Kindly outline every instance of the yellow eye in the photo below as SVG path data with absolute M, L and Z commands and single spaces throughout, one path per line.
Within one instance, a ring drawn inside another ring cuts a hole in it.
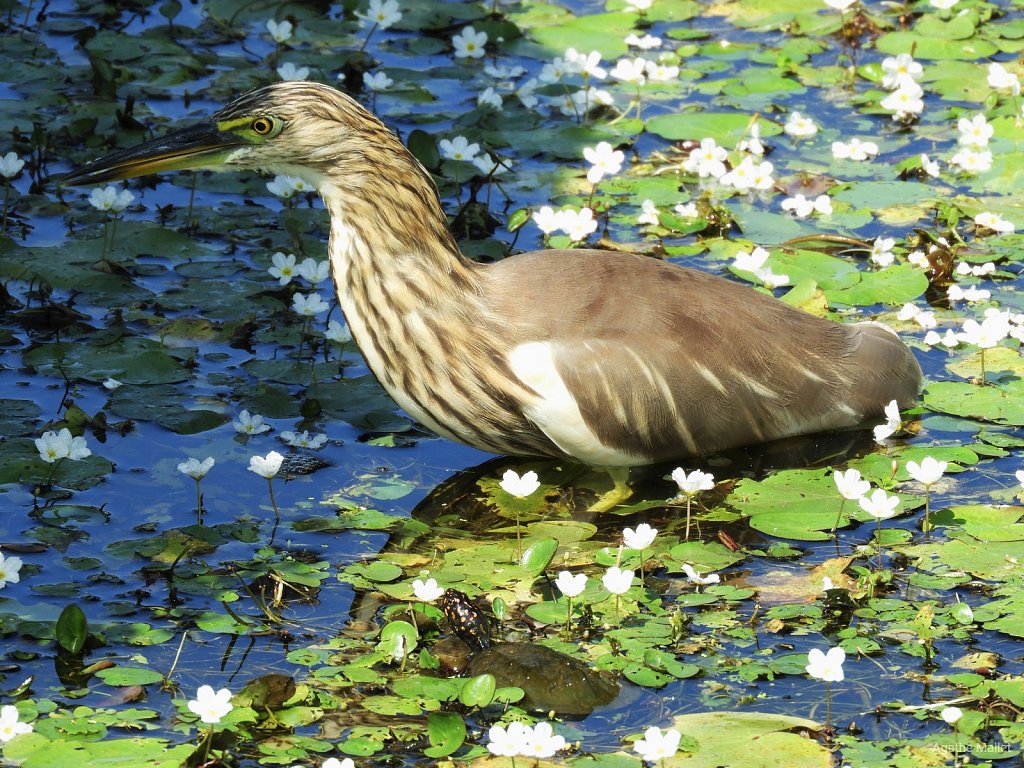
M 263 117 L 258 117 L 253 120 L 250 125 L 251 130 L 258 135 L 263 136 L 271 134 L 274 127 L 272 122 L 270 119 Z

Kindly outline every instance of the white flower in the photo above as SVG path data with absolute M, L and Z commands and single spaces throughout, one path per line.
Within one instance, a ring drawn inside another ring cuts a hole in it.
M 364 72 L 362 76 L 364 86 L 372 92 L 378 92 L 386 90 L 392 86 L 394 82 L 383 70 L 375 73 Z
M 845 651 L 840 647 L 835 647 L 828 650 L 827 654 L 817 649 L 812 649 L 808 654 L 808 663 L 806 667 L 807 673 L 814 678 L 829 682 L 841 682 L 844 678 L 844 673 L 842 667 L 846 657 Z
M 553 733 L 553 728 L 549 722 L 539 722 L 531 729 L 527 728 L 527 740 L 519 754 L 528 757 L 541 758 L 552 757 L 556 752 L 566 748 L 566 743 L 564 737 Z
M 710 177 L 720 178 L 728 171 L 725 164 L 728 154 L 726 149 L 717 145 L 713 138 L 703 138 L 699 147 L 691 151 L 687 159 L 683 164 L 683 169 L 690 173 L 697 173 L 699 177 L 704 178 Z
M 595 50 L 587 54 L 577 52 L 575 48 L 570 47 L 566 51 L 564 57 L 565 63 L 575 71 L 583 74 L 590 78 L 601 80 L 605 79 L 607 75 L 607 71 L 599 65 L 601 60 L 601 53 Z
M 907 471 L 912 478 L 928 487 L 938 481 L 946 470 L 948 462 L 944 461 L 940 461 L 930 456 L 925 456 L 919 464 L 913 461 L 908 461 L 906 465 Z
M 926 312 L 920 307 L 909 304 L 904 304 L 896 315 L 896 318 L 906 322 L 909 319 L 923 328 L 935 328 L 938 324 L 935 318 L 935 312 Z
M 562 218 L 559 212 L 555 212 L 551 206 L 544 206 L 531 214 L 531 218 L 541 231 L 546 235 L 561 229 Z
M 524 754 L 523 750 L 527 747 L 531 732 L 522 722 L 513 722 L 508 725 L 507 729 L 498 725 L 491 726 L 488 732 L 488 742 L 487 747 L 490 752 L 496 756 L 513 757 Z
M 462 136 L 456 136 L 453 140 L 443 139 L 438 142 L 438 146 L 442 156 L 446 159 L 460 161 L 471 162 L 479 151 L 479 145 L 476 143 L 470 143 L 466 137 Z
M 787 198 L 782 201 L 781 206 L 783 210 L 794 214 L 796 218 L 804 218 L 810 215 L 814 209 L 814 205 L 813 201 L 809 200 L 802 194 L 797 194 L 791 197 Z
M 895 256 L 892 251 L 895 244 L 895 239 L 878 237 L 873 243 L 869 257 L 869 259 L 874 263 L 884 268 L 890 265 L 894 262 Z
M 979 227 L 990 230 L 1000 234 L 1007 234 L 1015 232 L 1015 225 L 1004 219 L 998 214 L 990 212 L 981 212 L 974 218 L 975 224 Z
M 651 7 L 653 0 L 626 0 L 626 4 L 631 8 L 629 9 L 638 12 L 643 12 Z
M 328 439 L 327 435 L 322 433 L 311 435 L 307 429 L 302 432 L 298 433 L 291 431 L 285 431 L 280 434 L 280 438 L 289 446 L 316 450 L 320 448 L 326 443 Z
M 5 587 L 7 583 L 20 583 L 20 570 L 23 566 L 23 562 L 20 558 L 12 556 L 6 557 L 0 552 L 0 588 Z
M 987 81 L 990 87 L 997 90 L 1009 90 L 1013 96 L 1020 95 L 1021 87 L 1018 75 L 1007 71 L 1000 63 L 989 63 Z
M 929 331 L 925 336 L 923 341 L 930 346 L 941 344 L 949 349 L 953 349 L 959 345 L 959 340 L 953 331 L 949 328 L 943 336 L 934 331 Z
M 991 169 L 993 157 L 991 151 L 987 150 L 974 150 L 968 147 L 964 147 L 950 158 L 949 163 L 952 165 L 958 166 L 961 171 L 972 174 L 985 172 Z
M 189 710 L 200 716 L 202 722 L 210 724 L 216 724 L 234 708 L 230 702 L 231 692 L 226 687 L 215 692 L 211 686 L 203 685 L 198 689 L 196 699 L 189 701 L 187 705 Z
M 436 579 L 431 577 L 424 581 L 420 579 L 414 580 L 412 584 L 414 594 L 417 599 L 424 602 L 432 602 L 442 596 L 444 591 L 439 585 Z
M 537 106 L 538 100 L 534 93 L 539 84 L 537 78 L 531 78 L 526 81 L 516 90 L 515 94 L 526 109 L 532 109 Z
M 671 476 L 679 488 L 680 492 L 687 496 L 691 496 L 695 495 L 701 491 L 714 489 L 714 476 L 710 473 L 705 473 L 699 470 L 695 470 L 688 474 L 681 468 L 677 468 L 671 472 Z
M 621 169 L 625 154 L 620 150 L 614 150 L 610 143 L 602 141 L 598 143 L 596 147 L 587 147 L 583 149 L 584 158 L 592 165 L 587 174 L 588 181 L 592 184 L 596 184 L 606 175 L 616 174 Z
M 588 578 L 585 574 L 580 573 L 575 575 L 568 571 L 561 571 L 558 575 L 555 581 L 556 586 L 565 596 L 570 598 L 578 596 L 584 591 Z
M 257 455 L 251 457 L 248 470 L 255 473 L 264 478 L 269 480 L 276 476 L 282 464 L 284 457 L 279 453 L 275 451 L 271 451 L 264 457 Z
M 642 760 L 648 762 L 657 762 L 674 756 L 678 749 L 681 738 L 680 732 L 675 729 L 667 729 L 663 732 L 658 727 L 650 727 L 644 732 L 644 737 L 634 742 L 633 748 L 640 755 Z
M 16 153 L 12 151 L 7 153 L 0 158 L 0 175 L 6 178 L 13 178 L 20 173 L 26 162 L 20 159 Z
M 921 168 L 928 176 L 935 178 L 939 177 L 940 171 L 939 162 L 930 159 L 927 154 L 922 153 L 920 156 Z
M 942 10 L 947 10 L 951 8 L 957 4 L 960 0 L 929 0 L 930 5 L 937 9 Z
M 740 270 L 755 273 L 759 272 L 763 267 L 770 254 L 764 247 L 756 246 L 752 252 L 738 251 L 734 257 L 733 267 Z
M 489 63 L 484 66 L 484 73 L 497 80 L 514 80 L 526 73 L 526 69 L 518 66 L 509 66 Z
M 288 284 L 296 274 L 296 258 L 294 254 L 286 254 L 279 251 L 272 254 L 272 262 L 273 266 L 268 269 L 269 274 L 279 280 L 279 284 L 283 286 Z
M 684 218 L 696 219 L 700 215 L 695 203 L 691 202 L 686 204 L 678 204 L 672 209 L 675 213 Z
M 503 475 L 502 479 L 499 484 L 502 489 L 509 494 L 518 498 L 525 498 L 533 494 L 540 486 L 537 473 L 531 470 L 525 473 L 521 476 L 512 470 L 507 470 Z
M 383 30 L 388 28 L 400 21 L 402 17 L 397 0 L 370 0 L 366 14 L 356 12 L 355 16 L 360 20 L 360 27 L 376 27 Z
M 795 111 L 790 114 L 784 127 L 784 132 L 788 135 L 795 137 L 807 137 L 812 136 L 817 133 L 818 129 L 815 123 L 809 118 L 802 116 L 800 112 Z
M 623 538 L 625 546 L 632 549 L 643 550 L 649 547 L 653 542 L 658 532 L 658 530 L 645 523 L 641 523 L 634 529 L 626 527 L 623 531 Z
M 252 414 L 247 410 L 242 410 L 237 420 L 233 422 L 233 426 L 236 431 L 242 434 L 254 435 L 263 433 L 268 431 L 272 428 L 264 423 L 263 416 L 256 414 Z
M 870 489 L 870 483 L 862 479 L 861 474 L 857 469 L 851 468 L 843 472 L 837 470 L 833 472 L 833 478 L 839 492 L 844 499 L 851 500 L 858 500 L 866 494 Z
M 47 463 L 53 463 L 62 459 L 79 460 L 89 457 L 92 452 L 87 446 L 85 438 L 81 436 L 73 437 L 68 428 L 63 428 L 58 432 L 50 431 L 44 432 L 42 436 L 34 441 L 41 459 Z
M 119 213 L 125 210 L 134 199 L 134 195 L 128 190 L 118 190 L 115 186 L 110 185 L 105 187 L 93 189 L 89 197 L 90 204 L 96 209 L 113 213 Z
M 345 343 L 351 339 L 351 335 L 346 325 L 336 320 L 331 320 L 324 334 L 325 339 L 338 343 Z
M 494 88 L 489 86 L 477 96 L 477 105 L 481 107 L 489 107 L 496 110 L 500 110 L 503 104 L 503 100 L 500 94 L 497 93 Z
M 1002 314 L 986 316 L 980 324 L 975 319 L 968 319 L 964 322 L 962 331 L 957 334 L 959 340 L 965 343 L 974 345 L 982 349 L 992 348 L 998 345 L 1010 332 L 1010 324 Z
M 307 79 L 310 73 L 309 68 L 304 66 L 297 66 L 290 62 L 286 62 L 277 67 L 276 71 L 279 77 L 284 81 L 303 81 Z
M 899 496 L 889 496 L 884 489 L 877 488 L 869 495 L 865 495 L 860 498 L 858 502 L 863 511 L 875 518 L 881 520 L 887 519 L 895 515 L 900 501 Z
M 312 258 L 306 258 L 296 269 L 297 273 L 312 285 L 317 285 L 326 280 L 330 274 L 330 263 L 328 260 L 318 261 Z
M 16 707 L 12 705 L 4 705 L 0 710 L 0 743 L 4 743 L 8 742 L 18 735 L 31 732 L 33 728 L 31 724 L 19 722 L 19 713 Z
M 960 135 L 958 140 L 961 145 L 980 147 L 987 146 L 994 132 L 994 127 L 989 124 L 984 114 L 980 113 L 971 118 L 960 118 L 958 122 L 958 128 Z
M 949 725 L 955 725 L 961 718 L 963 714 L 962 710 L 954 706 L 944 707 L 940 713 L 941 718 Z
M 1024 470 L 1018 470 L 1015 472 L 1015 476 L 1019 484 L 1024 488 Z
M 623 82 L 634 83 L 641 86 L 646 80 L 646 72 L 648 61 L 641 57 L 631 59 L 627 58 L 619 59 L 610 73 L 612 77 Z
M 306 192 L 311 191 L 310 187 L 303 178 L 285 175 L 276 175 L 274 179 L 266 184 L 266 188 L 273 194 L 284 199 L 289 199 L 297 192 Z
M 684 572 L 691 583 L 698 585 L 704 585 L 720 583 L 720 575 L 712 573 L 707 576 L 702 577 L 689 563 L 684 563 L 682 567 Z
M 641 38 L 634 34 L 630 34 L 623 41 L 629 46 L 639 48 L 642 50 L 648 50 L 662 46 L 663 39 L 645 33 Z
M 847 143 L 836 141 L 832 143 L 832 153 L 834 158 L 841 159 L 848 159 L 858 161 L 866 160 L 877 155 L 879 151 L 879 147 L 876 143 L 868 141 L 864 142 L 857 138 L 853 138 Z
M 566 66 L 566 62 L 560 57 L 556 57 L 551 61 L 544 64 L 538 78 L 541 82 L 550 84 L 561 81 L 570 70 L 570 68 Z
M 658 210 L 652 200 L 647 199 L 642 202 L 641 214 L 637 218 L 638 224 L 647 224 L 656 226 L 660 223 Z
M 111 391 L 115 390 L 123 386 L 122 382 L 111 377 L 106 379 L 103 383 L 104 388 Z
M 665 82 L 678 78 L 680 71 L 680 67 L 673 65 L 666 65 L 653 61 L 649 61 L 646 68 L 646 77 L 652 82 Z
M 756 163 L 753 157 L 748 155 L 735 167 L 720 178 L 723 185 L 732 187 L 741 191 L 753 189 L 767 189 L 773 187 L 774 181 L 771 176 L 773 165 L 767 161 Z
M 917 83 L 911 80 L 906 80 L 900 83 L 899 87 L 880 101 L 880 106 L 884 109 L 895 112 L 893 119 L 898 120 L 907 119 L 922 112 L 924 108 L 923 95 L 923 90 Z
M 321 298 L 319 294 L 313 293 L 306 296 L 297 293 L 293 295 L 293 310 L 298 314 L 305 317 L 313 317 L 329 309 L 330 305 Z
M 790 283 L 788 274 L 776 274 L 770 268 L 766 267 L 759 270 L 755 273 L 765 287 L 770 290 L 787 285 Z
M 883 73 L 882 87 L 891 90 L 898 88 L 908 81 L 915 83 L 923 73 L 923 67 L 909 54 L 903 53 L 893 57 L 887 57 L 883 60 L 881 65 Z
M 760 140 L 760 128 L 759 123 L 755 120 L 749 127 L 749 138 L 741 141 L 737 147 L 740 151 L 749 153 L 758 156 L 763 156 L 765 149 Z
M 623 570 L 616 566 L 610 566 L 602 577 L 602 583 L 609 592 L 616 595 L 621 595 L 628 591 L 631 585 L 634 575 L 634 570 Z
M 482 31 L 478 33 L 472 26 L 467 26 L 458 34 L 452 37 L 452 42 L 454 49 L 454 53 L 457 58 L 482 58 L 486 52 L 484 48 L 488 39 L 487 33 Z
M 206 476 L 215 463 L 214 457 L 207 457 L 201 461 L 195 458 L 190 457 L 187 461 L 177 464 L 178 471 L 198 481 Z
M 356 768 L 354 761 L 350 758 L 347 757 L 341 760 L 331 756 L 322 763 L 321 768 Z
M 953 284 L 948 287 L 947 292 L 947 297 L 949 301 L 962 301 L 975 302 L 987 300 L 991 297 L 991 292 L 985 289 L 981 289 L 976 286 L 970 286 L 966 289 L 962 289 L 959 285 Z
M 271 19 L 266 22 L 266 28 L 274 41 L 277 43 L 284 43 L 292 37 L 293 29 L 291 22 L 284 20 L 280 22 Z
M 589 207 L 584 207 L 578 212 L 570 209 L 560 212 L 562 228 L 573 242 L 581 242 L 597 229 L 597 222 L 593 216 L 593 212 Z

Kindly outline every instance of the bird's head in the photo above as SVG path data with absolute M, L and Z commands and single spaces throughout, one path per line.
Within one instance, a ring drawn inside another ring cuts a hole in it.
M 252 170 L 297 176 L 321 189 L 324 178 L 364 170 L 360 166 L 381 152 L 390 156 L 408 155 L 395 136 L 381 122 L 353 99 L 326 85 L 307 82 L 283 82 L 262 87 L 241 96 L 205 120 L 81 166 L 59 180 L 63 185 L 101 183 L 163 172 L 189 169 L 224 170 Z

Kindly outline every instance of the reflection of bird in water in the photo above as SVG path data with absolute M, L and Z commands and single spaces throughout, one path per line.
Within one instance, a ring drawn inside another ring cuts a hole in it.
M 639 255 L 589 250 L 527 252 L 492 264 L 477 264 L 462 256 L 450 232 L 431 176 L 382 123 L 352 99 L 326 86 L 305 82 L 283 82 L 250 92 L 200 123 L 78 168 L 64 183 L 93 183 L 185 168 L 252 169 L 301 177 L 318 189 L 331 216 L 330 256 L 339 300 L 354 337 L 377 379 L 407 413 L 443 436 L 495 453 L 565 457 L 593 465 L 629 466 L 706 453 L 798 434 L 850 427 L 877 416 L 891 399 L 908 406 L 917 396 L 922 372 L 912 354 L 890 330 L 872 323 L 840 324 L 812 316 L 738 283 Z

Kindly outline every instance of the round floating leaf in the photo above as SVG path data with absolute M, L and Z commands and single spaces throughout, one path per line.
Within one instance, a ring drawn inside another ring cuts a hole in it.
M 154 670 L 142 668 L 117 666 L 98 671 L 95 675 L 108 685 L 121 687 L 137 685 L 142 686 L 160 682 L 164 679 L 162 674 Z
M 464 743 L 467 733 L 465 720 L 459 715 L 455 713 L 432 712 L 428 715 L 427 728 L 431 746 L 423 750 L 424 755 L 433 758 L 440 758 L 452 754 Z
M 490 674 L 483 674 L 467 679 L 459 695 L 459 701 L 464 705 L 470 707 L 484 707 L 492 702 L 496 689 L 496 681 L 494 676 Z

